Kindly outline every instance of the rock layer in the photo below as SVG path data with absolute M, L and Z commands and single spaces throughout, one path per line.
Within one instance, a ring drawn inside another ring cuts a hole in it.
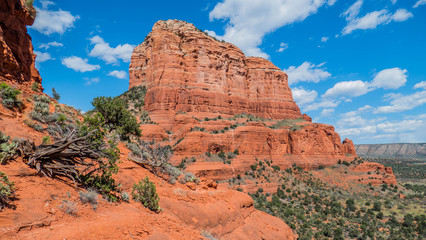
M 29 86 L 33 82 L 41 83 L 41 79 L 38 71 L 35 67 L 35 56 L 33 52 L 33 48 L 31 38 L 27 33 L 26 25 L 33 25 L 35 15 L 35 11 L 32 5 L 26 4 L 24 0 L 2 0 L 0 3 L 0 79 L 4 81 L 16 82 L 20 84 Z
M 148 91 L 145 99 L 145 109 L 155 115 L 159 111 L 174 111 L 227 114 L 232 115 L 240 113 L 247 113 L 266 118 L 279 119 L 289 118 L 294 119 L 302 116 L 299 108 L 294 101 L 287 80 L 287 75 L 277 67 L 265 59 L 254 57 L 246 57 L 241 50 L 229 43 L 217 41 L 187 22 L 173 20 L 157 22 L 143 43 L 136 47 L 133 52 L 129 71 L 130 79 L 130 87 L 142 85 L 147 87 Z

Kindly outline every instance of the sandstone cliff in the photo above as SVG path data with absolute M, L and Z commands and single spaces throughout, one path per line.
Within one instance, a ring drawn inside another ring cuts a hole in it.
M 279 119 L 289 118 L 294 119 L 302 116 L 298 107 L 294 101 L 287 80 L 287 75 L 267 60 L 255 57 L 246 57 L 241 50 L 229 43 L 217 41 L 187 22 L 170 20 L 157 22 L 143 43 L 135 48 L 133 53 L 129 71 L 130 79 L 130 87 L 141 85 L 146 86 L 148 90 L 145 100 L 145 109 L 153 114 L 159 110 L 205 113 L 230 114 L 247 113 L 266 118 Z
M 0 3 L 0 80 L 5 81 L 11 81 L 28 86 L 33 82 L 41 83 L 41 79 L 38 71 L 35 67 L 35 56 L 33 53 L 33 48 L 31 38 L 27 33 L 26 25 L 33 25 L 35 14 L 35 10 L 31 4 L 25 4 L 25 0 L 2 0 Z
M 230 167 L 220 162 L 200 161 L 190 166 L 191 170 L 202 175 L 212 175 L 225 179 L 233 174 L 243 172 L 249 169 L 255 158 L 270 159 L 281 167 L 287 167 L 294 163 L 309 169 L 322 165 L 329 166 L 335 164 L 340 159 L 352 158 L 356 155 L 352 141 L 347 139 L 342 143 L 339 135 L 334 131 L 334 127 L 324 124 L 312 123 L 311 118 L 305 114 L 301 114 L 299 108 L 293 100 L 291 91 L 289 87 L 287 74 L 265 59 L 254 57 L 246 57 L 240 49 L 229 43 L 219 41 L 199 30 L 189 23 L 175 20 L 158 21 L 143 43 L 134 49 L 129 71 L 131 87 L 144 85 L 147 89 L 144 108 L 159 126 L 143 125 L 144 137 L 148 140 L 155 138 L 159 140 L 171 139 L 174 145 L 176 163 L 186 157 L 199 156 L 207 152 L 215 154 L 237 150 L 240 154 Z M 166 135 L 165 129 L 171 133 Z

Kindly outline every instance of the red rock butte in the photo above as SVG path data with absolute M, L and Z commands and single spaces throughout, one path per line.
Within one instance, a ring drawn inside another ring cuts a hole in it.
M 142 126 L 144 138 L 177 139 L 174 149 L 177 162 L 180 158 L 195 156 L 208 152 L 216 153 L 220 151 L 229 152 L 238 149 L 240 155 L 228 170 L 222 163 L 198 162 L 189 167 L 198 174 L 208 171 L 221 178 L 230 177 L 226 172 L 244 171 L 249 169 L 255 158 L 273 159 L 275 163 L 283 167 L 287 167 L 294 163 L 307 168 L 313 168 L 322 165 L 328 166 L 337 163 L 338 159 L 344 159 L 348 156 L 356 156 L 353 143 L 347 139 L 342 143 L 339 135 L 334 131 L 334 127 L 324 124 L 312 123 L 311 118 L 300 113 L 300 109 L 294 101 L 289 87 L 287 74 L 266 59 L 255 57 L 246 57 L 240 49 L 230 43 L 219 41 L 188 23 L 176 20 L 158 21 L 141 45 L 136 47 L 133 52 L 129 71 L 131 88 L 135 86 L 144 86 L 148 89 L 145 98 L 145 107 L 154 121 L 161 125 Z M 243 119 L 230 121 L 229 117 L 241 113 L 246 113 L 268 120 L 257 122 L 250 122 Z M 270 127 L 283 119 L 299 119 L 297 132 L 289 126 L 281 127 Z M 214 121 L 199 121 L 207 117 L 218 117 L 219 114 L 224 118 Z M 206 129 L 206 131 L 191 131 L 196 127 Z M 172 137 L 165 133 L 163 129 L 173 132 Z M 239 124 L 237 128 L 231 129 L 233 124 Z
M 169 20 L 157 22 L 143 43 L 136 47 L 133 52 L 129 71 L 130 79 L 130 87 L 142 85 L 147 87 L 148 91 L 145 99 L 145 109 L 153 114 L 157 111 L 177 111 L 203 113 L 212 113 L 232 115 L 242 113 L 252 114 L 259 117 L 274 119 L 295 119 L 302 116 L 299 108 L 294 101 L 289 87 L 287 74 L 282 71 L 266 59 L 255 57 L 246 57 L 240 49 L 230 43 L 218 41 L 192 25 L 183 21 Z

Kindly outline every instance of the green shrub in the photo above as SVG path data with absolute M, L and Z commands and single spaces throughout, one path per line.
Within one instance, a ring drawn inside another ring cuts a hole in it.
M 46 135 L 47 136 L 43 136 L 42 139 L 42 145 L 46 145 L 51 143 L 51 141 L 50 136 Z
M 0 164 L 2 164 L 13 158 L 16 154 L 17 142 L 15 141 L 10 141 L 10 137 L 0 132 Z
M 95 111 L 99 112 L 104 118 L 106 128 L 118 130 L 117 131 L 122 139 L 128 139 L 128 135 L 131 134 L 138 136 L 141 136 L 141 130 L 139 129 L 139 125 L 136 118 L 132 115 L 130 111 L 126 109 L 125 103 L 122 99 L 118 98 L 104 97 L 97 97 L 92 101 L 92 105 L 95 107 Z
M 117 162 L 119 158 L 120 151 L 117 147 L 117 143 L 110 141 L 106 144 L 104 139 L 107 133 L 101 127 L 104 122 L 103 117 L 99 112 L 85 117 L 84 121 L 79 126 L 79 132 L 80 136 L 86 136 L 90 132 L 94 131 L 89 140 L 94 150 L 101 150 L 104 156 L 105 160 L 99 160 L 98 169 L 95 173 L 88 175 L 80 175 L 79 178 L 83 186 L 88 189 L 94 189 L 105 197 L 110 201 L 117 201 L 118 199 L 114 193 L 119 189 L 112 176 L 118 172 Z
M 3 172 L 0 172 L 0 210 L 9 205 L 9 201 L 13 198 L 14 194 L 14 183 L 9 180 L 7 175 Z
M 122 193 L 121 191 L 121 199 L 126 202 L 129 202 L 130 198 L 129 194 L 127 192 L 123 191 Z
M 55 88 L 52 88 L 52 95 L 53 99 L 56 99 L 54 100 L 59 101 L 60 100 L 60 96 L 59 93 L 56 92 Z
M 39 92 L 40 88 L 39 83 L 35 82 L 31 85 L 31 89 L 36 92 Z
M 132 194 L 133 199 L 142 203 L 144 207 L 148 208 L 152 211 L 157 212 L 161 211 L 161 208 L 159 206 L 159 197 L 156 191 L 156 187 L 154 183 L 153 182 L 149 180 L 148 176 L 143 180 L 138 182 L 138 184 L 134 184 Z
M 2 103 L 6 108 L 10 108 L 19 107 L 22 105 L 22 101 L 18 99 L 18 95 L 22 92 L 19 90 L 14 88 L 3 82 L 1 82 L 0 85 L 0 96 L 3 100 Z

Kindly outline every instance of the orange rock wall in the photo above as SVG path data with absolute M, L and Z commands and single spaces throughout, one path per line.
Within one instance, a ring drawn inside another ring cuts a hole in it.
M 302 117 L 300 110 L 293 100 L 291 91 L 289 87 L 286 74 L 267 60 L 255 57 L 246 57 L 241 50 L 231 44 L 217 41 L 196 28 L 191 24 L 182 21 L 170 20 L 157 22 L 143 43 L 136 47 L 133 52 L 129 71 L 130 79 L 130 87 L 141 85 L 146 86 L 148 90 L 145 100 L 145 109 L 154 115 L 159 111 L 174 111 L 227 114 L 232 115 L 243 112 L 266 118 L 278 119 Z
M 29 86 L 33 81 L 41 83 L 41 79 L 38 71 L 35 67 L 35 56 L 33 53 L 33 48 L 31 38 L 27 33 L 26 25 L 33 25 L 34 18 L 26 7 L 23 0 L 2 0 L 0 3 L 0 80 L 7 81 Z

